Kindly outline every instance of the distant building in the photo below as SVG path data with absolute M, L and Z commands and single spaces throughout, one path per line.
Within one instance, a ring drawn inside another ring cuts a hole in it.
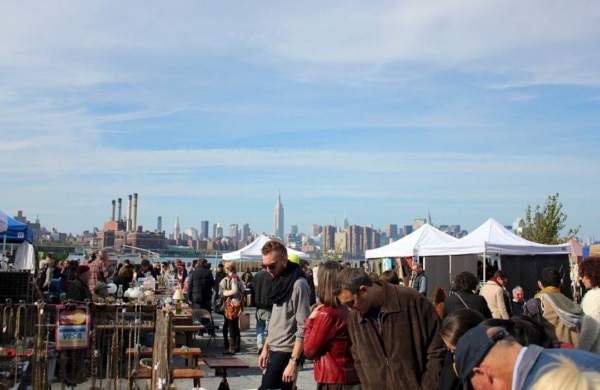
M 322 231 L 323 230 L 322 226 L 317 224 L 313 224 L 311 227 L 311 236 L 314 237 L 318 236 Z
M 515 219 L 512 225 L 512 229 L 513 233 L 517 234 L 517 235 L 521 236 L 523 232 L 523 228 L 525 227 L 525 223 L 523 219 L 519 217 Z
M 155 231 L 159 232 L 162 231 L 162 218 L 163 217 L 159 216 L 157 218 L 157 230 Z
M 277 204 L 276 202 L 274 213 L 274 236 L 282 241 L 284 238 L 284 210 L 283 206 L 281 202 L 281 197 L 279 193 Z
M 336 227 L 331 225 L 327 225 L 322 228 L 322 248 L 323 252 L 330 250 L 336 250 Z
M 395 224 L 389 224 L 385 226 L 385 233 L 388 238 L 395 240 L 398 238 L 398 226 Z
M 241 241 L 247 241 L 250 236 L 251 232 L 250 227 L 248 223 L 245 223 L 242 228 Z
M 174 232 L 173 237 L 176 241 L 177 240 L 181 239 L 181 232 L 179 216 L 176 216 L 176 219 L 174 225 Z
M 209 236 L 209 221 L 205 220 L 203 221 L 201 221 L 200 236 L 201 239 L 207 239 Z

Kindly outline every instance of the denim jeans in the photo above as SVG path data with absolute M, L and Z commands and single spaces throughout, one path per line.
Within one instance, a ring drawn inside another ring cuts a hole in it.
M 288 363 L 291 356 L 291 352 L 271 352 L 269 355 L 269 360 L 265 372 L 263 373 L 261 385 L 258 390 L 270 390 L 275 389 L 288 390 L 292 390 L 293 382 L 283 382 L 282 379 L 283 373 Z
M 256 319 L 256 325 L 257 347 L 259 349 L 263 347 L 267 332 L 268 322 L 270 318 L 271 312 L 267 310 L 261 309 L 257 309 L 255 317 Z

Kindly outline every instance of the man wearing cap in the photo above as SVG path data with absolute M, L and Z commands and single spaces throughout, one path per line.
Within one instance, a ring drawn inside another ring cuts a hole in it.
M 93 302 L 96 303 L 105 303 L 105 299 L 109 296 L 108 288 L 107 284 L 103 282 L 98 282 L 94 288 L 93 293 Z
M 90 267 L 83 265 L 79 265 L 76 270 L 76 275 L 75 279 L 71 282 L 68 289 L 66 293 L 66 298 L 78 302 L 82 302 L 86 300 L 92 301 L 92 296 L 91 292 L 88 287 L 88 283 L 90 278 Z
M 590 370 L 596 371 L 600 369 L 600 355 L 578 350 L 561 348 L 551 349 L 546 349 L 533 344 L 526 347 L 520 345 L 504 328 L 479 325 L 465 333 L 458 341 L 455 356 L 456 371 L 463 383 L 465 390 L 469 390 L 469 383 L 476 390 L 492 389 L 497 390 L 514 390 L 529 389 L 543 375 L 557 366 L 550 363 L 558 363 L 560 355 L 574 362 L 581 371 Z
M 364 390 L 400 389 L 436 389 L 445 354 L 445 349 L 440 334 L 440 320 L 432 303 L 424 296 L 414 289 L 379 281 L 374 283 L 362 268 L 345 268 L 339 272 L 334 290 L 340 302 L 351 308 L 348 318 L 348 330 L 352 344 L 352 353 L 355 360 L 355 365 Z

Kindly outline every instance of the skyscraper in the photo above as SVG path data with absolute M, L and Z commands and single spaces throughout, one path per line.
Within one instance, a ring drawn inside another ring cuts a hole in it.
M 181 234 L 180 225 L 179 216 L 176 216 L 176 218 L 174 226 L 174 239 L 177 240 L 181 238 Z
M 281 198 L 280 194 L 279 194 L 277 203 L 274 210 L 274 234 L 277 239 L 284 240 L 284 211 L 283 206 L 281 202 Z
M 209 221 L 205 220 L 203 221 L 201 221 L 200 238 L 203 239 L 207 239 L 209 236 Z

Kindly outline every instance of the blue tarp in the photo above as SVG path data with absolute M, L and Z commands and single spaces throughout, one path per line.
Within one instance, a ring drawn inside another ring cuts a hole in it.
M 0 232 L 0 244 L 4 243 L 4 237 L 6 234 L 6 243 L 20 243 L 24 241 L 31 243 L 33 243 L 34 236 L 33 231 L 29 226 L 23 223 L 17 221 L 9 216 L 8 217 L 8 228 L 6 232 Z

